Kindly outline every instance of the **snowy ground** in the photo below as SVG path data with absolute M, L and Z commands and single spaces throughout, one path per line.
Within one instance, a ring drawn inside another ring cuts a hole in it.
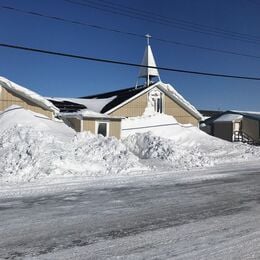
M 77 179 L 68 177 L 64 179 L 62 183 L 57 182 L 51 184 L 40 181 L 36 185 L 32 183 L 23 184 L 15 190 L 12 185 L 3 187 L 0 192 L 0 253 L 1 259 L 170 259 L 260 259 L 260 206 L 259 202 L 260 194 L 260 163 L 250 164 L 250 168 L 246 163 L 242 164 L 215 168 L 210 170 L 183 172 L 172 179 L 172 172 L 159 174 L 155 172 L 144 176 L 127 176 L 96 179 L 82 176 Z
M 260 208 L 259 204 L 260 192 L 260 148 L 242 144 L 234 144 L 212 137 L 189 125 L 179 125 L 174 118 L 164 115 L 148 115 L 133 119 L 126 119 L 123 123 L 123 141 L 87 133 L 77 133 L 60 121 L 53 121 L 41 115 L 13 106 L 0 114 L 0 259 L 184 259 L 260 259 L 260 224 L 259 220 Z M 152 131 L 147 132 L 147 127 L 152 125 Z

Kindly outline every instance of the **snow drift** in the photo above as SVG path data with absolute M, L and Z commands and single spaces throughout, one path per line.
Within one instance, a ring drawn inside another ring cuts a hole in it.
M 90 176 L 102 176 L 132 174 L 141 170 L 155 169 L 159 170 L 164 169 L 185 170 L 197 167 L 205 167 L 220 163 L 243 160 L 258 160 L 260 153 L 260 148 L 242 144 L 233 144 L 210 136 L 201 131 L 196 127 L 179 125 L 174 118 L 166 115 L 151 115 L 133 119 L 126 119 L 123 123 L 123 141 L 112 138 L 94 135 L 88 132 L 77 133 L 60 121 L 55 121 L 36 113 L 29 111 L 17 106 L 12 106 L 0 114 L 0 181 L 20 182 L 55 176 L 79 175 Z M 151 131 L 147 132 L 148 126 Z
M 0 176 L 6 181 L 29 181 L 33 179 L 56 175 L 66 175 L 71 174 L 92 176 L 125 174 L 132 170 L 146 168 L 139 163 L 139 159 L 135 156 L 119 141 L 115 138 L 107 138 L 89 133 L 76 133 L 64 124 L 38 117 L 33 113 L 18 107 L 12 107 L 0 114 Z M 57 136 L 56 128 L 60 128 L 60 132 Z
M 122 128 L 123 128 L 124 143 L 132 152 L 140 158 L 148 160 L 150 165 L 155 165 L 166 166 L 175 169 L 191 169 L 195 167 L 205 167 L 234 161 L 255 160 L 259 160 L 260 148 L 240 143 L 231 143 L 209 135 L 191 125 L 184 125 L 178 124 L 176 120 L 172 116 L 161 114 L 154 114 L 152 115 L 145 115 L 140 117 L 124 119 Z

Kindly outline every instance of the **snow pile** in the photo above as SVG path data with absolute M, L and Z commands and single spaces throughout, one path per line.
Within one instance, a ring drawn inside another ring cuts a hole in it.
M 80 133 L 76 134 L 73 130 L 63 125 L 63 134 L 56 136 L 57 126 L 50 120 L 39 118 L 32 113 L 21 108 L 10 108 L 0 116 L 0 176 L 3 181 L 28 181 L 48 176 L 61 175 L 81 175 L 92 176 L 124 174 L 137 169 L 146 169 L 139 163 L 139 159 L 130 152 L 123 143 L 114 138 L 107 138 L 89 133 Z M 24 122 L 21 121 L 24 116 Z
M 251 160 L 258 160 L 260 155 L 260 148 L 239 143 L 231 143 L 208 135 L 200 130 L 196 127 L 189 125 L 184 125 L 178 124 L 174 118 L 170 116 L 162 114 L 155 114 L 134 118 L 123 119 L 123 130 L 124 142 L 129 149 L 137 156 L 148 161 L 150 165 L 165 166 L 175 169 L 191 169 L 195 167 L 205 167 L 228 162 Z
M 212 161 L 210 157 L 208 157 L 206 152 L 201 151 L 198 147 L 188 148 L 171 140 L 154 135 L 150 132 L 146 133 L 139 133 L 130 136 L 123 141 L 129 149 L 136 155 L 142 159 L 152 159 L 151 164 L 155 165 L 162 162 L 166 165 L 163 166 L 170 166 L 171 168 L 185 170 L 190 169 L 196 167 L 203 167 L 212 165 Z M 159 165 L 162 166 L 162 164 Z

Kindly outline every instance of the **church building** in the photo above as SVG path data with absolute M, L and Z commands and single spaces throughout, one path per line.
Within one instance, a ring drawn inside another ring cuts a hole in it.
M 187 101 L 184 97 L 179 94 L 171 84 L 168 84 L 161 81 L 154 57 L 149 41 L 150 35 L 146 35 L 147 39 L 147 45 L 144 54 L 136 86 L 129 88 L 116 90 L 110 92 L 84 96 L 79 98 L 48 98 L 55 106 L 59 108 L 63 116 L 67 121 L 69 117 L 74 126 L 75 124 L 73 117 L 77 114 L 79 120 L 78 113 L 84 109 L 98 113 L 96 119 L 101 118 L 101 123 L 107 123 L 109 127 L 109 121 L 112 125 L 117 122 L 117 128 L 120 126 L 119 121 L 123 118 L 142 116 L 145 113 L 162 113 L 173 116 L 180 124 L 191 124 L 194 126 L 198 126 L 202 116 L 198 110 Z M 83 128 L 81 127 L 79 122 L 77 122 L 77 131 L 82 131 L 91 129 L 92 132 L 99 133 L 99 127 L 97 123 L 94 129 L 92 121 L 92 126 L 89 129 L 87 122 Z M 144 80 L 144 84 L 138 84 L 139 80 Z M 115 130 L 118 134 L 119 129 Z M 101 125 L 104 129 L 104 124 Z M 107 134 L 110 131 L 106 130 Z

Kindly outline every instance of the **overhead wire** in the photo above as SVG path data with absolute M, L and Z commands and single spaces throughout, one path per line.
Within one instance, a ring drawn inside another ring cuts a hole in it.
M 4 5 L 0 5 L 0 8 L 11 11 L 16 12 L 22 13 L 24 14 L 42 18 L 49 19 L 60 22 L 69 23 L 75 25 L 77 25 L 105 31 L 122 34 L 139 38 L 145 38 L 145 36 L 137 33 L 126 31 L 116 29 L 103 26 L 74 20 L 63 18 L 64 17 L 53 16 L 41 13 L 38 12 L 25 10 L 9 6 Z M 214 52 L 227 54 L 245 57 L 260 59 L 260 56 L 249 54 L 238 52 L 208 47 L 177 41 L 170 40 L 157 37 L 153 37 L 153 41 L 154 40 L 165 43 L 193 48 Z
M 224 29 L 212 26 L 201 24 L 198 23 L 176 18 L 164 16 L 154 12 L 147 10 L 134 8 L 130 6 L 123 5 L 119 3 L 115 3 L 107 0 L 98 0 L 96 1 L 103 2 L 112 6 L 113 7 L 120 7 L 127 11 L 132 10 L 136 12 L 141 15 L 146 14 L 153 18 L 159 17 L 160 18 L 166 21 L 183 24 L 185 25 L 197 27 L 197 28 L 214 30 L 217 32 L 227 33 L 230 34 L 240 36 L 248 37 L 252 39 L 260 40 L 260 36 L 253 35 L 245 33 L 242 33 L 234 31 Z M 81 1 L 87 2 L 90 0 L 83 0 Z
M 187 31 L 218 37 L 240 41 L 259 45 L 260 41 L 260 39 L 253 39 L 245 37 L 232 35 L 227 33 L 225 34 L 208 30 L 204 30 L 190 27 L 169 22 L 159 20 L 154 17 L 148 17 L 147 15 L 141 14 L 134 14 L 128 11 L 123 11 L 115 7 L 97 3 L 90 0 L 84 0 L 84 2 L 80 2 L 75 0 L 63 0 L 66 2 L 76 5 L 88 7 L 107 12 L 123 16 L 137 19 L 150 22 L 168 26 Z
M 141 67 L 148 68 L 157 69 L 165 71 L 175 72 L 195 75 L 202 76 L 214 77 L 229 78 L 247 80 L 251 80 L 260 81 L 260 77 L 253 77 L 227 74 L 213 73 L 199 71 L 187 70 L 178 69 L 174 68 L 156 66 L 147 66 L 134 63 L 108 59 L 104 59 L 93 57 L 84 56 L 61 52 L 47 50 L 43 49 L 33 48 L 25 46 L 9 44 L 1 42 L 0 47 L 1 47 L 20 50 L 30 52 L 40 53 L 45 54 L 64 57 L 76 59 L 93 61 L 98 62 L 114 64 L 135 67 Z

